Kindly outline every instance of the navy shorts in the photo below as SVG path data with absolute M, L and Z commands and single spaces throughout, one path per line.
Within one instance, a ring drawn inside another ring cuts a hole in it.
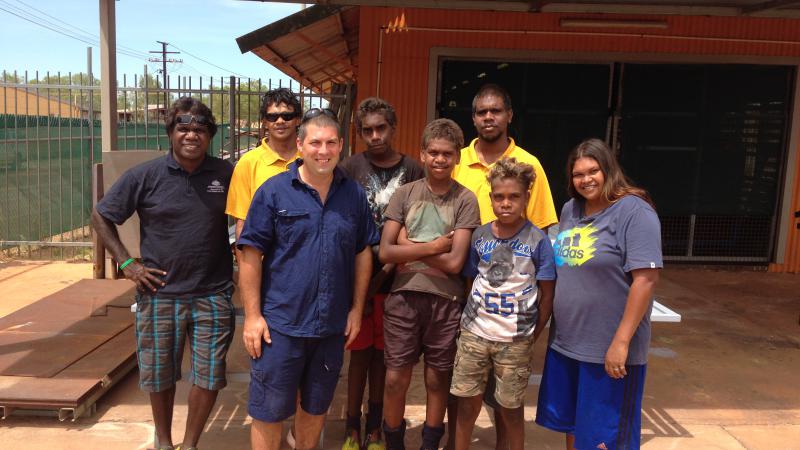
M 326 413 L 332 401 L 343 361 L 345 337 L 341 335 L 319 338 L 292 337 L 270 329 L 272 344 L 268 345 L 262 340 L 262 356 L 252 361 L 248 408 L 249 415 L 257 420 L 270 423 L 282 422 L 295 414 L 298 389 L 300 393 L 300 403 L 303 410 L 312 415 L 321 415 Z
M 579 450 L 605 448 L 609 450 L 620 449 L 632 450 L 640 448 L 641 422 L 641 409 L 646 370 L 646 365 L 626 365 L 627 375 L 621 379 L 613 379 L 606 374 L 603 364 L 578 361 L 549 348 L 546 356 L 543 376 L 539 392 L 536 419 L 536 423 L 554 431 L 573 434 L 575 438 L 575 448 Z

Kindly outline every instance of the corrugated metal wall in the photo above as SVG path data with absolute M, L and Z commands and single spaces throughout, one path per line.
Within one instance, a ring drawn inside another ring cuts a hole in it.
M 790 219 L 789 229 L 785 249 L 784 260 L 782 264 L 770 264 L 769 269 L 772 272 L 779 272 L 800 274 L 800 228 L 798 228 L 800 223 L 800 218 L 792 216 Z M 791 212 L 800 211 L 800 178 L 796 177 L 792 192 L 791 199 L 787 199 L 791 202 Z M 795 174 L 800 173 L 800 160 L 798 158 L 795 169 Z
M 565 52 L 564 59 L 569 60 L 568 52 L 593 53 L 620 53 L 654 55 L 707 55 L 741 57 L 741 62 L 746 62 L 748 57 L 779 57 L 800 59 L 800 20 L 739 17 L 644 16 L 573 14 L 534 14 L 427 9 L 362 7 L 360 17 L 358 80 L 358 101 L 377 93 L 395 106 L 398 114 L 398 129 L 394 145 L 404 153 L 417 157 L 419 153 L 419 139 L 427 117 L 429 60 L 431 48 L 516 49 L 530 51 Z M 663 29 L 619 29 L 609 28 L 592 31 L 562 28 L 559 21 L 564 18 L 601 18 L 617 20 L 662 21 L 669 25 Z M 771 266 L 771 270 L 800 273 L 800 232 L 793 223 L 789 232 L 784 264 Z M 382 34 L 382 29 L 401 16 L 405 16 L 408 31 L 398 31 Z M 800 177 L 796 177 L 793 198 L 793 211 L 800 209 Z M 359 142 L 356 149 L 364 149 Z

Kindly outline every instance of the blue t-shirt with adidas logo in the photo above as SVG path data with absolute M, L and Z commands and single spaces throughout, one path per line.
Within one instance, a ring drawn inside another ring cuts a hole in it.
M 572 199 L 563 206 L 559 226 L 560 232 L 553 245 L 558 279 L 555 292 L 553 322 L 550 333 L 550 345 L 560 353 L 580 361 L 604 364 L 606 353 L 623 315 L 632 279 L 631 271 L 644 268 L 659 269 L 663 267 L 661 245 L 660 222 L 654 209 L 639 197 L 628 195 L 596 214 L 584 218 L 582 200 Z M 650 313 L 652 302 L 630 342 L 627 364 L 646 364 L 650 338 Z

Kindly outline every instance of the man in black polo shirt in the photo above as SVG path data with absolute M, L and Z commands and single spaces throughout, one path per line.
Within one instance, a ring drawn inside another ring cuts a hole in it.
M 229 247 L 225 203 L 233 168 L 226 161 L 205 154 L 218 127 L 207 105 L 189 97 L 182 97 L 172 105 L 165 119 L 171 150 L 165 157 L 146 162 L 125 172 L 97 205 L 91 217 L 94 228 L 128 279 L 135 282 L 138 290 L 136 320 L 137 350 L 141 389 L 149 392 L 159 449 L 172 449 L 171 425 L 176 383 L 181 377 L 181 362 L 185 339 L 189 338 L 191 353 L 191 387 L 183 450 L 195 447 L 220 389 L 225 386 L 225 358 L 233 335 L 235 320 L 232 302 L 232 255 Z M 140 217 L 141 260 L 133 259 L 120 240 L 114 224 L 123 224 L 136 211 Z

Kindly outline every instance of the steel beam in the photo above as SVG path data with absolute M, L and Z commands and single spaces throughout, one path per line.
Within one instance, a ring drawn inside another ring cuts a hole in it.
M 784 7 L 792 6 L 800 4 L 800 1 L 794 0 L 773 0 L 771 1 L 767 1 L 757 4 L 742 7 L 741 10 L 743 15 L 747 15 L 761 12 Z

